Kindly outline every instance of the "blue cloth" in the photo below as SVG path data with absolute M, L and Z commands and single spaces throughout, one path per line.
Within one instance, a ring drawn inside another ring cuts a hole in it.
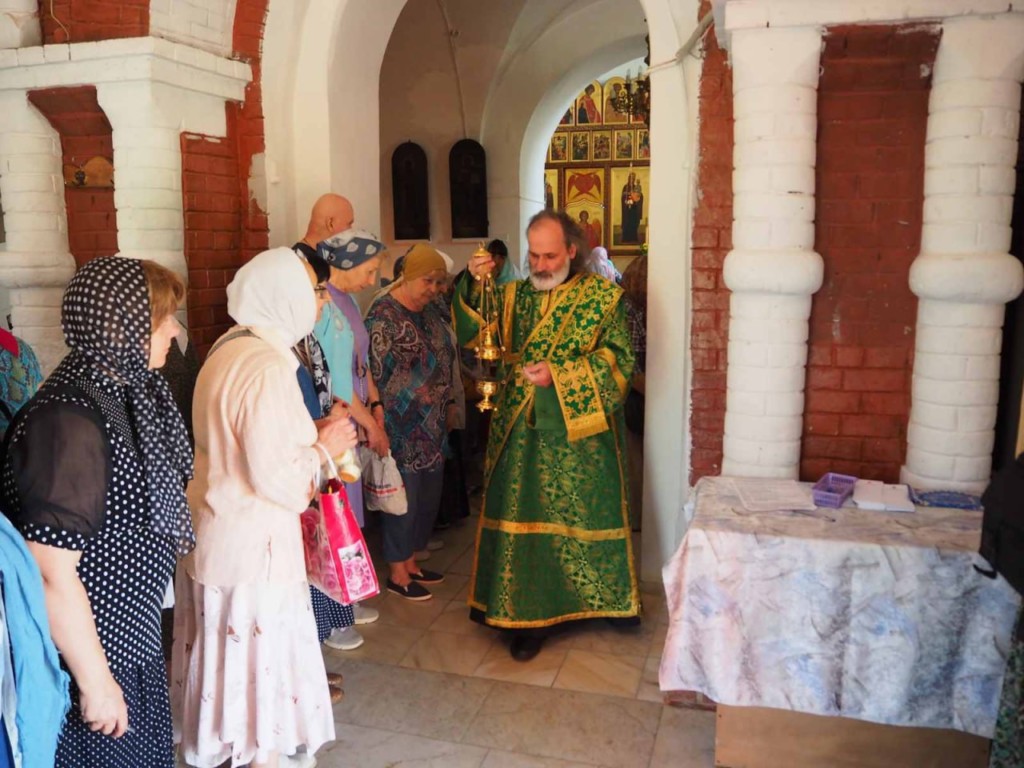
M 495 279 L 496 285 L 500 286 L 510 282 L 517 281 L 519 277 L 514 266 L 510 258 L 506 258 L 501 270 Z
M 0 768 L 13 768 L 12 758 L 9 741 L 7 736 L 7 732 L 2 718 L 0 718 Z
M 322 418 L 322 409 L 318 394 L 316 390 L 312 376 L 304 366 L 300 365 L 297 370 L 297 379 L 303 398 L 304 403 L 311 417 L 315 420 Z
M 52 642 L 46 610 L 41 574 L 22 537 L 5 516 L 0 515 L 0 575 L 3 581 L 4 597 L 18 697 L 16 723 L 19 732 L 20 746 L 23 768 L 50 768 L 54 763 L 59 734 L 70 705 L 67 674 L 61 669 L 56 648 Z
M 7 629 L 8 625 L 5 606 L 0 598 L 0 768 L 5 766 L 2 759 L 5 754 L 11 759 L 9 750 L 11 744 L 19 742 L 16 724 L 17 702 L 16 680 L 14 674 L 9 635 Z M 0 594 L 2 594 L 2 580 L 0 580 Z
M 331 372 L 333 394 L 347 403 L 352 403 L 354 390 L 353 379 L 353 365 L 355 341 L 355 335 L 344 313 L 331 301 L 324 305 L 320 319 L 314 327 L 314 333 L 323 350 L 328 368 Z
M 321 317 L 314 329 L 314 334 L 320 344 L 328 367 L 331 372 L 333 394 L 349 404 L 358 398 L 360 402 L 369 403 L 368 379 L 368 359 L 369 337 L 359 309 L 351 295 L 328 285 L 332 301 L 325 306 Z M 352 510 L 361 528 L 365 525 L 363 504 L 362 481 L 358 480 L 345 485 Z

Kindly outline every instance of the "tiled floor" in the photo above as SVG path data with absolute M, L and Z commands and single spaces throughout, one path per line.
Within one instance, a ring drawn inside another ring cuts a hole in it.
M 658 663 L 665 639 L 667 617 L 661 585 L 644 585 L 645 622 L 636 630 L 618 630 L 602 624 L 570 630 L 548 641 L 539 655 L 527 664 L 513 661 L 500 634 L 469 621 L 465 600 L 472 559 L 473 519 L 469 524 L 443 532 L 446 546 L 423 565 L 446 573 L 446 582 L 432 589 L 436 597 L 427 603 L 409 603 L 387 593 L 368 603 L 381 610 L 381 621 L 360 628 L 367 642 L 354 652 L 324 650 L 327 667 L 345 675 L 346 700 L 336 706 L 337 740 L 318 754 L 320 768 L 578 768 L 582 766 L 611 766 L 625 768 L 709 768 L 713 766 L 714 714 L 662 705 L 657 683 Z

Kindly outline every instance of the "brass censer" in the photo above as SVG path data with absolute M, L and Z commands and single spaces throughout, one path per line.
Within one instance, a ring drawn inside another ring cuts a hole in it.
M 500 309 L 493 269 L 487 273 L 474 277 L 480 284 L 481 295 L 479 313 L 484 323 L 479 335 L 479 342 L 475 348 L 476 357 L 481 361 L 482 375 L 476 386 L 483 397 L 477 404 L 478 411 L 485 412 L 494 410 L 495 405 L 491 398 L 497 394 L 499 385 L 499 365 L 504 355 L 499 328 Z M 473 254 L 473 258 L 490 255 L 482 243 Z

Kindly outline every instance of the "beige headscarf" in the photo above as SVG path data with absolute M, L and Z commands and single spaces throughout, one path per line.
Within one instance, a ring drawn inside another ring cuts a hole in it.
M 428 245 L 423 243 L 414 245 L 402 258 L 402 270 L 400 276 L 392 282 L 380 289 L 373 297 L 364 315 L 374 303 L 408 281 L 416 279 L 439 269 L 450 273 L 450 268 L 447 262 L 451 258 Z M 415 272 L 410 276 L 410 265 Z M 414 254 L 418 254 L 414 260 Z
M 406 255 L 402 272 L 401 281 L 410 282 L 438 270 L 447 273 L 447 266 L 441 253 L 429 245 L 421 243 L 415 245 Z

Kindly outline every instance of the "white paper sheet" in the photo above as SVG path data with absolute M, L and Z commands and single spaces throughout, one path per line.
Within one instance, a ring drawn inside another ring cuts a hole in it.
M 738 497 L 744 509 L 751 512 L 757 512 L 779 510 L 815 510 L 816 506 L 813 500 L 810 486 L 791 480 L 781 480 L 762 478 L 731 478 Z
M 901 484 L 886 484 L 880 481 L 868 480 L 858 480 L 854 487 L 853 500 L 859 508 L 875 510 L 913 512 L 915 507 L 909 496 L 908 486 Z

